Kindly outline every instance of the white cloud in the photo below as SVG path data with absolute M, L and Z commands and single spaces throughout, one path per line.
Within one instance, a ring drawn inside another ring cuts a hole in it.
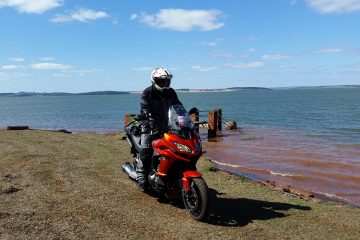
M 117 19 L 116 17 L 112 19 L 112 24 L 116 25 L 120 24 L 119 23 L 118 17 Z
M 72 68 L 70 65 L 59 64 L 55 63 L 49 63 L 45 62 L 43 63 L 39 63 L 30 65 L 31 68 L 38 70 L 64 70 Z
M 322 48 L 314 51 L 313 53 L 321 54 L 324 53 L 339 53 L 344 52 L 344 49 L 342 48 L 335 47 L 331 47 L 329 48 Z
M 244 63 L 238 64 L 227 65 L 228 67 L 233 68 L 249 69 L 256 68 L 260 68 L 265 66 L 265 63 L 263 62 L 252 62 L 248 63 Z
M 226 25 L 218 19 L 222 16 L 222 12 L 218 10 L 196 10 L 174 9 L 161 9 L 159 12 L 153 15 L 149 15 L 145 13 L 141 13 L 140 15 L 132 14 L 130 18 L 132 20 L 138 20 L 139 22 L 155 28 L 164 29 L 168 29 L 172 30 L 185 32 L 194 30 L 207 31 L 215 30 L 220 28 Z
M 226 68 L 230 68 L 247 69 L 254 69 L 261 68 L 265 66 L 265 63 L 263 62 L 249 62 L 249 63 L 231 64 L 224 64 L 220 66 L 211 66 L 207 67 L 195 65 L 195 66 L 190 67 L 191 69 L 192 70 L 202 72 L 207 72 L 214 71 Z
M 193 66 L 192 65 L 191 70 L 202 72 L 204 72 L 215 71 L 221 68 L 221 67 L 216 66 L 208 67 L 197 66 Z
M 204 46 L 211 47 L 215 47 L 219 45 L 221 43 L 225 41 L 225 39 L 223 38 L 218 38 L 212 41 L 202 41 L 200 44 Z
M 76 21 L 85 22 L 99 19 L 111 17 L 105 12 L 103 11 L 94 11 L 96 10 L 82 8 L 77 11 L 69 13 L 70 14 L 59 14 L 55 15 L 55 17 L 50 20 L 50 22 L 57 23 L 71 22 Z
M 68 75 L 60 73 L 56 73 L 51 76 L 56 77 L 62 77 L 60 78 L 66 77 L 70 77 Z
M 100 72 L 103 70 L 99 69 L 78 69 L 74 70 L 67 70 L 63 72 L 70 73 L 89 73 L 96 72 Z
M 216 42 L 209 42 L 203 41 L 205 42 L 201 42 L 201 46 L 202 45 L 209 47 L 214 47 L 218 45 L 218 43 Z
M 66 70 L 62 72 L 65 73 L 70 73 L 74 74 L 78 76 L 84 76 L 89 73 L 97 72 L 101 72 L 103 70 L 99 69 L 75 69 L 73 70 Z M 60 75 L 62 74 L 57 74 Z
M 19 12 L 23 13 L 36 14 L 40 14 L 46 11 L 60 6 L 63 5 L 63 0 L 0 0 L 0 8 L 3 7 L 10 7 L 14 8 Z
M 212 56 L 218 58 L 231 59 L 235 57 L 235 55 L 234 54 L 226 52 L 215 52 L 211 55 L 214 55 Z
M 252 56 L 256 51 L 256 49 L 254 48 L 249 48 L 248 50 L 247 48 L 241 56 L 243 58 L 248 58 Z
M 25 61 L 25 59 L 20 57 L 15 57 L 17 58 L 11 58 L 8 60 L 16 62 L 21 62 Z
M 9 70 L 20 69 L 25 68 L 23 66 L 19 65 L 5 65 L 0 67 L 2 68 L 0 69 Z
M 137 14 L 133 14 L 130 16 L 130 20 L 132 20 L 132 21 L 137 19 L 139 16 Z
M 275 54 L 271 55 L 264 55 L 260 58 L 265 61 L 270 60 L 280 60 L 290 58 L 290 56 L 283 55 L 279 54 Z
M 0 80 L 6 78 L 4 79 L 8 78 L 12 78 L 23 77 L 28 76 L 27 74 L 20 72 L 0 72 Z
M 348 13 L 360 10 L 360 0 L 306 0 L 307 4 L 316 11 L 322 13 L 326 14 L 329 13 Z

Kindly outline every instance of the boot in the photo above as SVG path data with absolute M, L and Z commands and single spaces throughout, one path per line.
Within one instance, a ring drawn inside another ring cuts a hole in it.
M 151 135 L 147 133 L 147 130 L 142 129 L 141 140 L 141 148 L 142 148 L 139 154 L 139 158 L 137 162 L 136 172 L 138 173 L 137 182 L 138 188 L 142 191 L 144 191 L 145 187 L 147 181 L 146 181 L 149 169 L 148 166 L 151 160 L 152 151 L 151 144 Z
M 136 179 L 139 190 L 144 191 L 145 189 L 146 181 L 145 174 L 145 170 L 144 166 L 143 161 L 142 162 L 140 158 L 139 161 L 137 161 L 136 169 L 137 177 Z
M 146 181 L 144 176 L 141 176 L 137 178 L 137 186 L 139 190 L 143 192 L 145 191 Z
M 136 171 L 137 175 L 136 179 L 137 185 L 140 191 L 144 191 L 145 190 L 145 186 L 146 182 L 144 171 L 145 173 L 144 167 L 141 162 L 140 164 L 138 163 L 136 167 Z

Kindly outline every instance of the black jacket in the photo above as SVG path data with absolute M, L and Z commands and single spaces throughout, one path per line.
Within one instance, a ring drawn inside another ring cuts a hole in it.
M 153 127 L 160 131 L 166 131 L 168 123 L 168 111 L 170 106 L 178 104 L 182 105 L 177 96 L 176 92 L 171 88 L 163 92 L 156 89 L 154 85 L 152 85 L 144 90 L 141 99 L 141 113 L 146 115 L 147 117 L 151 116 L 155 121 Z

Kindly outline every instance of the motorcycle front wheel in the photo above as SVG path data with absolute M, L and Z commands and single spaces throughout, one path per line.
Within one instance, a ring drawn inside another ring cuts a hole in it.
M 204 179 L 200 178 L 193 178 L 190 185 L 190 189 L 187 193 L 183 188 L 182 195 L 183 202 L 185 206 L 185 207 L 192 218 L 199 221 L 204 221 L 207 219 L 208 213 L 208 200 L 208 187 Z

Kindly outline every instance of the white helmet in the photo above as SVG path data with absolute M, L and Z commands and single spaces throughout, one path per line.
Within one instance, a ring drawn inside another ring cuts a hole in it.
M 152 71 L 151 76 L 151 80 L 154 85 L 156 88 L 157 89 L 162 92 L 170 87 L 171 81 L 171 80 L 173 76 L 170 71 L 164 68 L 156 68 Z

